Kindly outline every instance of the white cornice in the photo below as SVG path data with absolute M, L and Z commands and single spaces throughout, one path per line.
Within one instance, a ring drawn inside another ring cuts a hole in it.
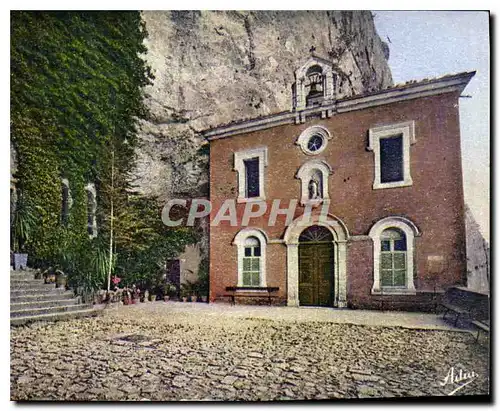
M 461 93 L 476 72 L 466 72 L 437 79 L 401 85 L 372 94 L 357 96 L 342 100 L 338 100 L 331 104 L 308 108 L 300 111 L 283 112 L 261 118 L 247 120 L 206 130 L 202 133 L 209 141 L 288 124 L 297 124 L 304 123 L 308 117 L 320 115 L 324 118 L 336 113 L 342 113 L 419 98 L 454 92 Z

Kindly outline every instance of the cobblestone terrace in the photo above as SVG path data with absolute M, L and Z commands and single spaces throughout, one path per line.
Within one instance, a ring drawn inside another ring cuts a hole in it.
M 11 328 L 11 400 L 261 400 L 322 399 L 446 395 L 458 385 L 440 386 L 451 367 L 472 371 L 479 376 L 454 395 L 486 394 L 488 390 L 488 351 L 486 337 L 481 335 L 483 343 L 476 344 L 471 333 L 335 323 L 303 309 L 299 317 L 276 315 L 277 319 L 269 319 L 238 308 L 238 315 L 234 315 L 235 309 L 225 305 L 209 306 L 198 303 L 155 303 L 106 309 L 99 317 Z

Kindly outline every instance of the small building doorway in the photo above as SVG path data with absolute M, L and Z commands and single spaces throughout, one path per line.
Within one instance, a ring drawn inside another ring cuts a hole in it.
M 334 257 L 333 236 L 329 229 L 325 227 L 317 225 L 312 225 L 301 233 L 299 240 L 299 301 L 300 305 L 311 306 L 332 306 L 334 298 Z

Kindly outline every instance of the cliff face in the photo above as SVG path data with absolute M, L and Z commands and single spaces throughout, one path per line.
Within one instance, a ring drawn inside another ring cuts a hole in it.
M 150 120 L 143 123 L 141 135 L 142 145 L 138 152 L 138 161 L 134 183 L 142 194 L 159 196 L 161 200 L 180 196 L 193 197 L 207 195 L 208 175 L 206 165 L 198 150 L 205 143 L 199 132 L 209 127 L 232 121 L 288 110 L 292 108 L 292 85 L 294 81 L 294 70 L 303 65 L 310 55 L 309 51 L 314 45 L 316 54 L 330 60 L 336 65 L 340 78 L 341 97 L 384 88 L 393 84 L 387 61 L 389 48 L 377 37 L 371 12 L 287 11 L 220 11 L 147 11 L 143 16 L 149 35 L 147 42 L 148 52 L 145 58 L 151 66 L 156 78 L 153 85 L 148 88 L 148 103 L 152 114 Z
M 489 293 L 490 289 L 490 249 L 489 245 L 485 240 L 480 231 L 480 228 L 469 208 L 466 205 L 465 215 L 467 258 L 467 287 L 474 290 L 486 293 Z

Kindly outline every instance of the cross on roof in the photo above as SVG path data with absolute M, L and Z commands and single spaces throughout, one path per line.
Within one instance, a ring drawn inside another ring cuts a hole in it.
M 311 46 L 310 50 L 309 50 L 312 55 L 316 49 L 314 46 Z

